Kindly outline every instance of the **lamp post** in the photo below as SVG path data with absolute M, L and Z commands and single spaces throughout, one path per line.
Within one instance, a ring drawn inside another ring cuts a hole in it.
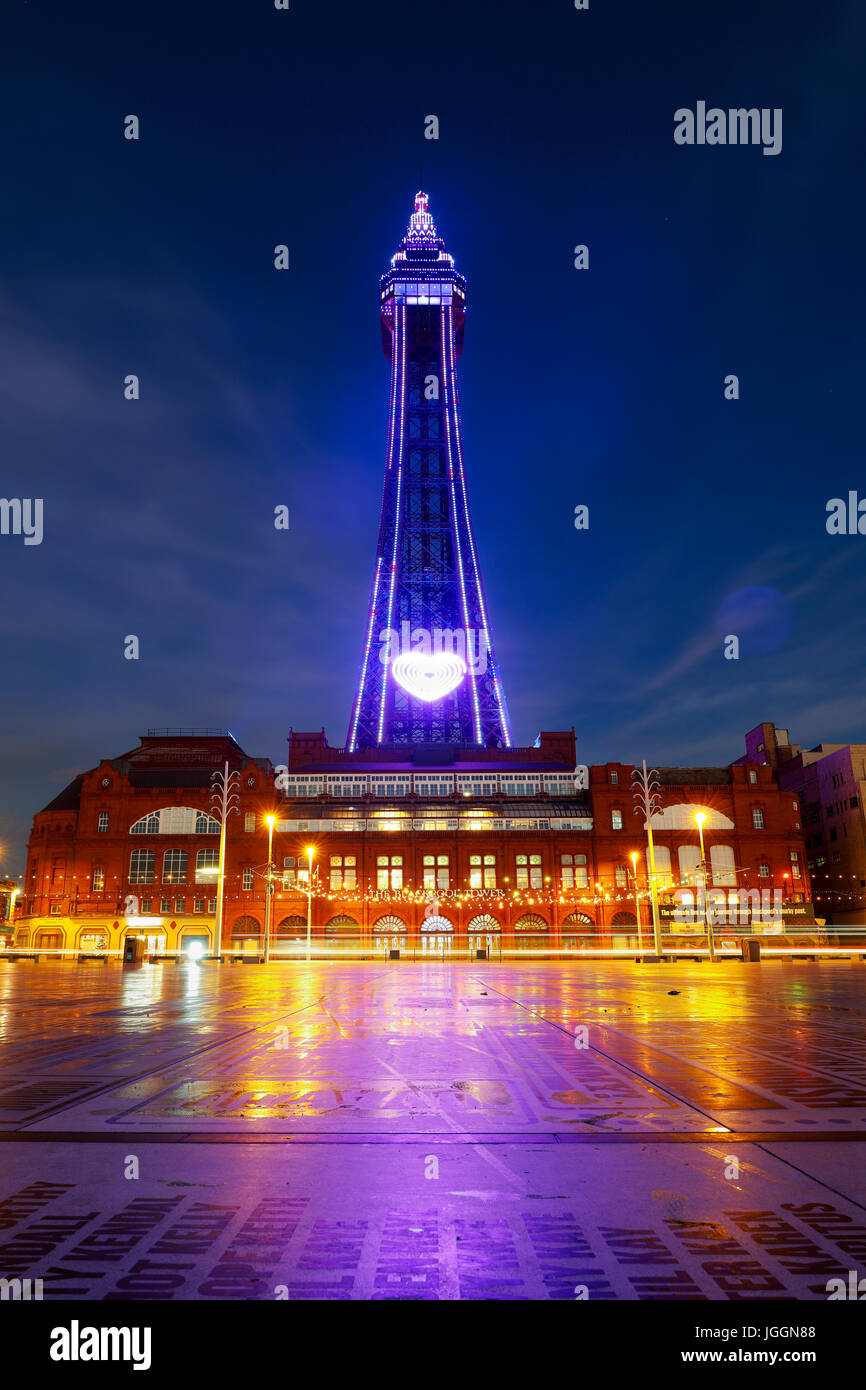
M 638 852 L 634 851 L 630 855 L 633 865 L 634 891 L 636 914 L 638 949 L 642 953 L 642 941 L 641 937 L 642 931 L 641 925 L 637 871 Z
M 265 819 L 269 829 L 266 899 L 264 952 L 264 963 L 269 964 L 273 889 L 272 855 L 273 831 L 276 817 L 270 813 Z
M 308 901 L 307 924 L 307 961 L 309 962 L 311 958 L 311 929 L 312 907 L 312 870 L 314 851 L 314 847 L 307 847 L 306 852 L 308 859 Z
M 705 857 L 703 834 L 703 826 L 707 818 L 706 813 L 697 811 L 695 818 L 698 827 L 700 842 L 700 864 L 702 885 L 703 913 L 709 949 L 710 961 L 714 962 L 716 958 L 714 943 L 714 939 L 707 898 L 707 867 Z
M 214 950 L 219 955 L 222 949 L 222 934 L 224 910 L 224 892 L 227 822 L 229 815 L 239 813 L 239 791 L 240 775 L 237 770 L 230 773 L 227 760 L 222 771 L 216 771 L 212 774 L 211 817 L 220 823 L 219 864 L 218 868 Z

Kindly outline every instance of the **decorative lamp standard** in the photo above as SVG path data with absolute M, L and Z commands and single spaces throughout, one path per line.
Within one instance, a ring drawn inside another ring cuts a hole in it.
M 653 839 L 651 822 L 652 816 L 660 812 L 661 808 L 659 779 L 657 769 L 647 771 L 646 760 L 642 761 L 642 770 L 634 769 L 632 775 L 633 799 L 635 803 L 634 813 L 644 816 L 647 834 L 648 856 L 648 864 L 650 883 L 654 952 L 655 960 L 661 959 L 661 937 Z
M 264 817 L 269 828 L 268 845 L 268 854 L 265 921 L 264 964 L 269 964 L 273 890 L 273 875 L 272 850 L 274 826 L 276 818 L 272 813 Z
M 240 775 L 238 771 L 229 772 L 229 763 L 225 761 L 223 771 L 215 771 L 212 775 L 211 817 L 220 824 L 220 838 L 214 949 L 217 954 L 221 953 L 224 909 L 224 894 L 227 822 L 229 815 L 239 813 L 239 791 Z
M 703 913 L 709 948 L 710 959 L 713 963 L 716 959 L 713 932 L 710 916 L 707 897 L 707 880 L 708 876 L 703 837 L 703 826 L 707 818 L 706 812 L 697 812 L 694 817 L 698 826 L 700 842 L 700 863 Z

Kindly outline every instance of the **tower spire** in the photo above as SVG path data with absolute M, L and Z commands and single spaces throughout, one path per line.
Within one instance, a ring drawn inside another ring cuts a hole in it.
M 468 500 L 455 366 L 462 351 L 467 283 L 456 270 L 430 212 L 428 194 L 421 188 L 416 194 L 408 228 L 379 286 L 384 353 L 391 363 L 391 389 L 383 503 L 376 563 L 360 678 L 347 739 L 348 749 L 385 744 L 445 743 L 490 746 L 511 745 L 509 720 L 491 639 Z

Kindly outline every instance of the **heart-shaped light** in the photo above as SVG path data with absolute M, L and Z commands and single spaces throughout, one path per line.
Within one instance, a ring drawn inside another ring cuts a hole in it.
M 408 694 L 427 702 L 433 702 L 443 698 L 457 687 L 467 673 L 467 666 L 463 658 L 455 653 L 441 651 L 428 654 L 412 651 L 398 655 L 390 665 L 395 679 Z

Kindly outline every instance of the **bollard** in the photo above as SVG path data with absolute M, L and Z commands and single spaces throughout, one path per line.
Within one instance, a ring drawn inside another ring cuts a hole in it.
M 743 962 L 760 962 L 761 958 L 761 944 L 759 939 L 755 938 L 745 938 L 741 944 L 741 957 Z

